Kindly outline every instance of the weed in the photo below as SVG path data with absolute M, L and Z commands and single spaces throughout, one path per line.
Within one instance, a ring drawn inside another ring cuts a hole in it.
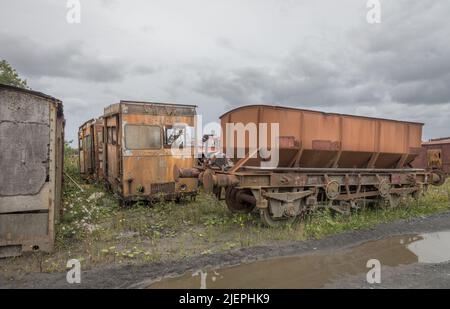
M 53 272 L 64 271 L 67 260 L 76 258 L 82 261 L 83 269 L 100 264 L 111 263 L 142 263 L 179 260 L 198 255 L 205 255 L 242 247 L 261 245 L 270 245 L 323 237 L 329 235 L 346 231 L 372 227 L 380 223 L 401 219 L 407 219 L 450 210 L 450 181 L 443 186 L 432 188 L 422 197 L 417 200 L 407 199 L 396 209 L 364 209 L 346 216 L 324 210 L 314 213 L 301 222 L 274 229 L 263 227 L 258 214 L 231 214 L 224 203 L 217 200 L 214 196 L 200 193 L 194 201 L 177 204 L 173 202 L 162 202 L 152 205 L 140 202 L 127 208 L 120 208 L 115 195 L 105 190 L 102 184 L 84 180 L 78 172 L 76 154 L 67 151 L 65 158 L 65 173 L 69 174 L 85 191 L 80 190 L 77 185 L 66 179 L 63 185 L 62 213 L 56 228 L 56 249 L 54 253 L 44 256 L 26 256 L 1 262 L 6 276 L 33 271 Z

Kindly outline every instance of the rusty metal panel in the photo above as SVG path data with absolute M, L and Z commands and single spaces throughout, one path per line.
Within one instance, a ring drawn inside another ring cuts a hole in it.
M 156 194 L 160 193 L 164 194 L 169 193 L 174 193 L 175 191 L 175 182 L 169 182 L 165 183 L 152 183 L 151 186 L 151 194 L 155 195 Z
M 113 115 L 111 116 L 104 116 L 104 137 L 105 160 L 105 167 L 106 179 L 111 186 L 117 190 L 121 189 L 118 183 L 119 176 L 119 158 L 120 140 L 118 136 L 118 115 Z
M 103 118 L 97 119 L 94 125 L 94 146 L 95 168 L 95 176 L 98 180 L 103 178 L 103 167 L 104 157 L 103 153 L 104 141 Z
M 79 127 L 78 133 L 79 145 L 79 170 L 81 174 L 85 174 L 87 176 L 91 174 L 93 169 L 92 154 L 93 149 L 92 144 L 93 144 L 92 133 L 92 126 L 95 121 L 94 119 L 90 119 Z
M 103 118 L 99 119 L 92 119 L 86 122 L 80 127 L 78 132 L 79 144 L 79 172 L 87 178 L 94 178 L 98 180 L 103 178 L 103 145 L 104 141 L 103 122 Z
M 279 139 L 279 147 L 283 149 L 284 148 L 294 148 L 298 147 L 298 145 L 295 141 L 295 137 L 291 136 L 280 136 Z
M 435 168 L 442 169 L 442 149 L 428 149 L 427 152 L 427 166 L 430 168 Z
M 252 105 L 235 109 L 221 116 L 221 121 L 224 138 L 223 146 L 225 151 L 227 144 L 226 123 L 239 123 L 248 124 L 252 122 L 256 124 L 263 123 L 279 123 L 279 136 L 293 136 L 296 144 L 302 147 L 300 152 L 280 150 L 280 167 L 287 167 L 296 165 L 298 167 L 323 167 L 362 168 L 368 167 L 377 168 L 397 168 L 407 166 L 418 156 L 416 149 L 420 147 L 423 123 L 418 123 L 329 113 L 276 106 Z M 247 165 L 254 165 L 259 164 L 259 160 L 249 160 Z M 245 141 L 248 148 L 250 137 L 246 136 Z M 271 133 L 269 130 L 267 143 L 270 144 Z
M 104 110 L 104 116 L 109 116 L 114 114 L 118 114 L 120 111 L 120 103 L 116 103 L 106 107 Z
M 139 114 L 143 115 L 164 116 L 196 116 L 196 106 L 165 103 L 140 102 L 126 101 L 121 101 L 121 112 L 125 114 Z
M 122 101 L 118 106 L 106 108 L 104 117 L 105 139 L 104 144 L 106 173 L 105 178 L 115 191 L 119 193 L 123 199 L 129 200 L 148 198 L 161 193 L 172 196 L 183 193 L 194 193 L 197 189 L 197 183 L 189 182 L 183 185 L 175 183 L 172 171 L 175 165 L 181 168 L 190 168 L 194 166 L 193 147 L 191 155 L 180 157 L 173 156 L 170 147 L 166 143 L 166 129 L 178 123 L 183 123 L 189 126 L 194 126 L 195 106 L 170 104 Z M 110 113 L 113 109 L 117 113 Z
M 450 174 L 450 143 L 446 144 L 445 143 L 442 147 L 443 169 L 447 174 Z
M 317 140 L 313 140 L 312 143 L 312 149 L 315 150 L 333 151 L 337 151 L 341 148 L 340 143 L 341 142 L 335 141 Z
M 424 142 L 420 151 L 419 155 L 412 163 L 413 167 L 428 169 L 437 168 L 441 169 L 448 174 L 450 174 L 450 138 L 444 138 L 440 139 L 435 139 L 428 142 Z M 438 156 L 440 151 L 440 157 Z

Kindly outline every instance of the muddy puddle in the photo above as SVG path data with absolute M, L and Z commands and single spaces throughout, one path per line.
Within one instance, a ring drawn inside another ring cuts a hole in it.
M 345 249 L 332 251 L 321 251 L 310 254 L 270 259 L 236 266 L 213 269 L 207 269 L 175 278 L 166 278 L 150 284 L 148 288 L 187 288 L 191 289 L 202 288 L 209 288 L 213 289 L 226 288 L 320 288 L 338 278 L 354 275 L 360 275 L 363 279 L 369 270 L 366 266 L 369 259 L 378 259 L 382 266 L 396 266 L 417 263 L 438 263 L 450 260 L 450 231 L 441 232 L 417 235 L 405 235 L 392 237 L 374 241 L 370 241 L 357 246 Z

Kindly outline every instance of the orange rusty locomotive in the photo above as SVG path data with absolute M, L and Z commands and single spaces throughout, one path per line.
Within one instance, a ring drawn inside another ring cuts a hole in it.
M 185 168 L 192 167 L 194 163 L 194 145 L 191 141 L 197 106 L 163 103 L 124 101 L 106 107 L 101 120 L 90 120 L 80 127 L 79 135 L 80 139 L 80 174 L 90 175 L 99 180 L 105 181 L 108 187 L 119 194 L 122 204 L 140 200 L 151 201 L 166 199 L 175 200 L 196 195 L 198 181 L 194 179 L 185 179 L 175 182 L 172 171 L 175 165 Z M 190 150 L 176 156 L 172 151 L 175 143 L 177 147 Z

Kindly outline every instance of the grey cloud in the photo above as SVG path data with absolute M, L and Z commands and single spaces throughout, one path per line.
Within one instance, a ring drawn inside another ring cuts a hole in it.
M 159 70 L 156 68 L 151 66 L 140 64 L 133 66 L 132 72 L 139 74 L 146 75 L 153 74 L 157 72 Z
M 136 0 L 133 6 L 127 1 L 96 0 L 83 2 L 82 26 L 75 28 L 65 25 L 65 6 L 52 1 L 34 1 L 18 0 L 5 3 L 0 11 L 0 57 L 9 61 L 34 89 L 56 96 L 64 101 L 67 121 L 66 133 L 69 139 L 76 137 L 76 128 L 87 119 L 100 115 L 103 107 L 122 99 L 169 101 L 200 105 L 199 112 L 212 121 L 227 109 L 239 105 L 257 103 L 288 105 L 321 110 L 427 122 L 425 137 L 449 136 L 450 96 L 450 40 L 449 1 L 411 0 L 382 1 L 382 24 L 369 26 L 365 21 L 365 1 L 349 0 L 332 5 L 333 1 L 232 1 L 216 6 L 206 0 L 188 4 L 157 1 Z M 121 56 L 112 59 L 111 54 Z
M 319 105 L 324 106 L 342 103 L 367 102 L 379 99 L 376 82 L 355 81 L 353 76 L 346 74 L 345 68 L 325 61 L 311 61 L 306 57 L 294 55 L 274 70 L 258 67 L 249 67 L 233 71 L 220 73 L 216 72 L 200 73 L 200 83 L 195 87 L 197 91 L 213 96 L 220 96 L 231 105 L 239 105 L 253 103 L 266 103 L 300 105 Z
M 239 105 L 253 103 L 265 103 L 330 106 L 340 104 L 374 104 L 386 102 L 395 102 L 407 104 L 450 104 L 450 62 L 447 57 L 450 53 L 450 29 L 447 19 L 450 8 L 449 3 L 430 1 L 397 1 L 389 4 L 383 3 L 383 19 L 380 25 L 361 24 L 359 28 L 348 31 L 344 41 L 337 44 L 327 38 L 323 38 L 325 52 L 312 50 L 306 43 L 283 59 L 272 69 L 248 65 L 242 68 L 235 68 L 221 72 L 200 70 L 196 91 L 212 96 L 219 96 L 231 105 Z M 234 46 L 231 40 L 219 39 L 218 43 L 224 47 Z
M 429 80 L 414 81 L 400 84 L 392 89 L 391 93 L 393 100 L 403 103 L 419 104 L 423 103 L 436 104 L 445 104 L 450 102 L 450 73 L 442 78 Z
M 89 81 L 103 82 L 118 81 L 122 80 L 127 71 L 126 61 L 89 54 L 84 50 L 82 42 L 72 42 L 55 46 L 50 46 L 26 37 L 15 37 L 2 33 L 0 36 L 0 55 L 13 64 L 21 73 L 31 77 L 58 77 L 78 79 Z

